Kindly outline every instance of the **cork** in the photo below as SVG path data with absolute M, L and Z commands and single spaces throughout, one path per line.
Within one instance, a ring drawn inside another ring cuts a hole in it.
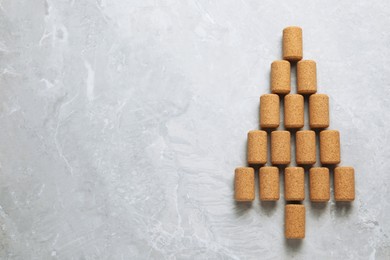
M 355 189 L 354 168 L 352 167 L 347 167 L 343 166 L 345 167 L 336 167 L 334 173 L 334 192 L 335 200 L 338 201 L 353 201 L 355 198 Z
M 305 206 L 300 204 L 287 204 L 285 207 L 285 235 L 286 239 L 301 239 L 305 238 Z
M 302 60 L 297 63 L 297 93 L 302 94 L 313 94 L 317 92 L 317 83 L 316 66 L 316 62 L 312 60 Z
M 260 200 L 265 201 L 274 201 L 279 200 L 279 196 L 280 192 L 279 187 L 279 169 L 276 167 L 262 167 L 261 166 L 259 175 L 260 187 Z
M 290 132 L 288 131 L 274 131 L 272 132 L 271 133 L 271 158 L 272 164 L 277 165 L 285 165 L 290 163 L 291 156 L 290 137 Z
M 310 178 L 310 200 L 314 202 L 325 202 L 329 201 L 330 197 L 330 188 L 329 173 L 329 169 L 325 167 L 314 167 L 310 169 L 309 180 Z
M 302 29 L 300 27 L 293 26 L 289 27 L 288 27 L 283 30 L 283 59 L 286 60 L 294 62 L 302 59 L 303 53 L 302 33 Z
M 265 94 L 260 97 L 260 126 L 263 128 L 277 128 L 279 125 L 280 119 L 279 96 L 275 94 Z
M 339 131 L 335 130 L 325 130 L 320 132 L 320 160 L 322 164 L 336 164 L 340 163 L 341 159 L 340 158 L 340 136 Z
M 248 164 L 265 164 L 267 161 L 267 133 L 266 131 L 258 130 L 253 130 L 249 132 L 248 131 L 247 152 L 247 158 Z
M 315 163 L 316 163 L 316 136 L 314 131 L 310 130 L 304 130 L 302 131 L 298 131 L 296 134 L 296 163 L 300 165 L 311 165 Z
M 253 201 L 255 197 L 255 182 L 254 169 L 250 167 L 240 167 L 235 169 L 235 200 L 238 201 Z
M 304 169 L 301 167 L 286 167 L 284 177 L 285 175 L 284 184 L 284 196 L 286 201 L 303 201 L 305 198 L 305 192 L 304 181 L 305 183 Z
M 327 95 L 323 94 L 314 94 L 310 96 L 309 101 L 309 119 L 310 127 L 313 128 L 327 128 L 329 125 L 329 98 Z
M 298 129 L 303 127 L 304 125 L 304 99 L 302 95 L 296 94 L 289 94 L 284 97 L 284 122 L 285 128 L 293 128 Z
M 290 65 L 291 64 L 287 61 L 283 60 L 278 60 L 271 63 L 271 92 L 275 94 L 286 94 L 290 93 L 291 87 Z

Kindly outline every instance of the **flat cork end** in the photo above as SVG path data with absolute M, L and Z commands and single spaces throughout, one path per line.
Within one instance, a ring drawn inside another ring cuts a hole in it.
M 284 59 L 287 61 L 293 62 L 297 62 L 301 60 L 302 60 L 303 57 L 301 56 L 284 56 Z
M 284 33 L 286 30 L 290 30 L 294 29 L 297 30 L 301 30 L 302 32 L 302 28 L 298 26 L 287 26 L 289 27 L 285 27 L 283 30 Z

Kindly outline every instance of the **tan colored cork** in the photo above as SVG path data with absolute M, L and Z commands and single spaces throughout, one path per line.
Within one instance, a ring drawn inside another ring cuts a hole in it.
M 275 94 L 287 94 L 290 92 L 291 88 L 290 64 L 288 61 L 282 60 L 278 60 L 271 63 L 271 92 Z
M 254 169 L 250 167 L 240 167 L 235 169 L 235 200 L 238 201 L 253 201 L 255 197 L 255 182 Z
M 310 127 L 313 128 L 327 128 L 329 125 L 329 98 L 327 95 L 323 94 L 314 94 L 310 96 L 309 101 L 309 119 Z
M 280 120 L 279 96 L 275 94 L 265 94 L 260 97 L 260 126 L 263 128 L 276 128 L 279 126 Z
M 279 169 L 276 167 L 262 167 L 261 166 L 259 175 L 260 189 L 260 200 L 265 201 L 274 201 L 279 200 L 279 196 L 280 192 L 279 187 Z
M 302 131 L 298 131 L 296 134 L 296 163 L 302 165 L 311 165 L 315 163 L 316 163 L 316 136 L 314 131 L 310 130 L 304 130 Z
M 355 189 L 354 168 L 352 167 L 347 167 L 343 166 L 345 167 L 336 167 L 334 173 L 334 192 L 335 200 L 338 201 L 353 201 L 355 198 Z
M 286 128 L 302 128 L 304 125 L 304 99 L 302 95 L 296 94 L 289 94 L 284 97 L 284 124 Z
M 340 163 L 341 159 L 340 158 L 340 136 L 339 131 L 335 130 L 325 130 L 320 132 L 320 160 L 322 164 L 336 164 Z
M 285 238 L 288 239 L 301 239 L 305 238 L 305 206 L 300 204 L 287 204 L 285 207 Z
M 288 27 L 283 30 L 283 59 L 290 61 L 294 61 L 293 62 L 301 60 L 303 55 L 302 30 L 300 27 L 293 26 L 289 27 Z
M 271 133 L 271 160 L 272 164 L 277 165 L 285 165 L 290 163 L 291 157 L 290 136 L 290 132 L 288 131 L 274 131 L 272 132 Z
M 285 169 L 284 190 L 284 196 L 286 201 L 303 201 L 305 198 L 305 192 L 304 181 L 305 183 L 304 169 L 301 167 L 286 167 Z
M 297 63 L 297 93 L 302 94 L 313 94 L 317 92 L 317 85 L 316 66 L 316 62 L 312 60 L 302 60 Z
M 267 133 L 266 131 L 258 130 L 253 130 L 249 132 L 248 131 L 247 152 L 247 158 L 248 164 L 265 164 L 267 161 Z
M 329 201 L 330 197 L 330 186 L 329 173 L 329 169 L 325 167 L 314 167 L 310 169 L 309 180 L 310 178 L 310 200 L 314 202 L 325 202 Z

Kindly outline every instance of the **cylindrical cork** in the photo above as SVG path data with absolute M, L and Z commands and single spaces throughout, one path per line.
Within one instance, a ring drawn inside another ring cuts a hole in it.
M 301 239 L 305 238 L 305 206 L 300 204 L 287 204 L 285 207 L 285 237 L 288 239 Z
M 263 128 L 276 128 L 279 126 L 280 120 L 279 96 L 275 94 L 265 94 L 260 97 L 260 126 Z
M 316 62 L 312 60 L 302 60 L 297 63 L 297 93 L 302 94 L 313 94 L 317 92 L 317 85 L 316 66 Z
M 304 173 L 304 169 L 301 167 L 287 167 L 285 168 L 284 191 L 284 196 L 286 201 L 303 201 L 305 197 L 305 191 L 304 182 L 305 178 Z
M 238 201 L 253 201 L 255 197 L 255 182 L 254 169 L 250 167 L 240 167 L 235 169 L 235 200 Z
M 340 158 L 340 136 L 339 131 L 335 130 L 325 130 L 320 132 L 320 160 L 322 164 L 336 164 L 340 163 L 341 159 Z
M 310 130 L 305 130 L 301 131 L 296 132 L 296 160 L 297 164 L 306 165 L 311 165 L 315 163 L 316 161 L 316 136 L 314 131 Z
M 298 61 L 302 59 L 303 53 L 302 33 L 302 29 L 300 27 L 293 26 L 289 27 L 288 27 L 283 30 L 283 59 L 290 61 Z
M 247 151 L 247 158 L 248 164 L 265 164 L 267 161 L 267 133 L 266 131 L 258 130 L 255 130 L 248 132 Z
M 277 165 L 285 165 L 290 163 L 291 157 L 290 136 L 290 132 L 288 131 L 274 131 L 272 132 L 271 133 L 271 160 L 272 164 Z
M 271 63 L 271 92 L 275 94 L 287 94 L 290 92 L 291 88 L 290 64 L 288 61 L 282 60 L 278 60 Z
M 274 201 L 279 200 L 279 196 L 280 192 L 279 187 L 279 169 L 276 167 L 262 167 L 261 166 L 259 175 L 260 189 L 260 200 L 265 201 Z
M 329 125 L 329 98 L 327 95 L 323 94 L 314 94 L 310 96 L 309 101 L 309 119 L 310 127 L 313 128 L 327 128 Z
M 354 168 L 352 167 L 336 167 L 334 173 L 334 192 L 335 200 L 338 201 L 353 201 L 355 198 L 355 189 Z
M 325 202 L 329 201 L 330 197 L 330 188 L 329 173 L 329 169 L 325 167 L 314 167 L 310 169 L 309 179 L 310 177 L 310 200 L 314 202 Z
M 304 125 L 304 99 L 302 95 L 296 94 L 289 94 L 284 97 L 284 124 L 286 128 L 302 128 Z

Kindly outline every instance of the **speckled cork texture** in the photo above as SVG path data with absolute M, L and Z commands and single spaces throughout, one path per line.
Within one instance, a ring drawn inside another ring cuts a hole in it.
M 283 30 L 283 59 L 288 61 L 295 62 L 301 60 L 303 56 L 303 49 L 302 30 L 300 27 L 293 26 L 289 27 L 288 27 Z
M 304 205 L 296 204 L 287 204 L 285 207 L 285 238 L 288 239 L 304 239 L 305 237 L 305 207 Z
M 271 161 L 273 165 L 286 165 L 290 163 L 291 157 L 291 148 L 290 139 L 291 141 L 290 132 L 288 131 L 275 131 L 271 132 Z
M 311 165 L 315 163 L 316 163 L 316 136 L 314 131 L 310 130 L 301 130 L 303 131 L 298 131 L 296 134 L 296 146 L 295 144 L 296 152 L 296 163 L 300 165 Z
M 278 60 L 271 63 L 271 92 L 275 94 L 287 94 L 290 92 L 291 88 L 291 77 L 290 64 L 288 61 L 282 60 Z
M 302 94 L 313 94 L 317 92 L 317 79 L 316 66 L 316 62 L 312 60 L 302 60 L 297 63 L 297 93 Z
M 310 169 L 309 177 L 310 181 L 310 200 L 314 202 L 325 202 L 329 201 L 330 197 L 330 184 L 329 169 L 325 167 L 314 167 Z
M 329 98 L 327 95 L 323 94 L 314 94 L 310 96 L 309 101 L 309 122 L 310 126 L 312 129 L 321 128 L 325 128 L 329 127 Z
M 262 167 L 259 172 L 260 192 L 260 200 L 265 201 L 274 201 L 279 200 L 280 193 L 279 182 L 279 169 L 276 167 Z
M 250 167 L 240 167 L 235 169 L 235 177 L 234 182 L 235 186 L 235 192 L 234 196 L 236 201 L 253 201 L 255 198 L 255 182 L 254 169 Z
M 303 201 L 305 198 L 305 187 L 304 183 L 305 183 L 304 169 L 301 167 L 286 167 L 284 173 L 284 197 L 286 201 Z
M 348 167 L 344 166 L 342 167 L 336 167 L 334 171 L 334 196 L 336 201 L 353 201 L 355 198 L 355 185 L 354 168 L 352 167 Z
M 248 131 L 247 152 L 247 160 L 248 164 L 265 164 L 267 161 L 267 133 L 266 131 L 258 130 L 253 130 L 249 132 Z
M 275 94 L 265 94 L 260 97 L 260 124 L 261 128 L 276 128 L 279 126 L 280 122 L 280 105 L 279 96 Z
M 298 129 L 303 127 L 304 125 L 304 99 L 302 95 L 296 94 L 289 94 L 284 97 L 284 124 L 285 128 L 294 129 Z
M 336 164 L 340 163 L 341 159 L 340 158 L 340 136 L 339 131 L 335 130 L 325 130 L 320 132 L 320 160 L 322 164 Z

